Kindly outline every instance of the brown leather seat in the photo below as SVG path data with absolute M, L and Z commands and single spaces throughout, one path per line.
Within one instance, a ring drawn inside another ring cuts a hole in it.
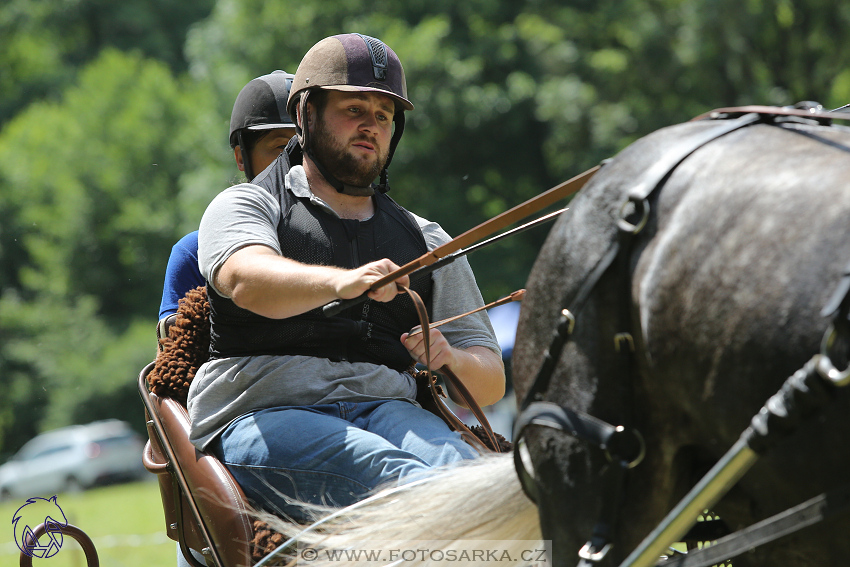
M 198 451 L 189 441 L 189 418 L 185 407 L 173 399 L 160 397 L 148 391 L 146 377 L 154 365 L 153 361 L 143 369 L 139 376 L 138 387 L 146 409 L 146 417 L 149 439 L 144 452 L 144 460 L 147 470 L 158 475 L 165 516 L 167 535 L 179 543 L 184 556 L 191 565 L 200 565 L 186 548 L 190 548 L 204 555 L 207 564 L 219 567 L 251 566 L 251 541 L 253 537 L 253 524 L 246 505 L 247 500 L 242 490 L 225 466 L 214 456 Z

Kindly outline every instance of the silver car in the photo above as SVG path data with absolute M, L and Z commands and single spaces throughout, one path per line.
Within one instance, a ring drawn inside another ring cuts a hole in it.
M 144 472 L 142 460 L 143 441 L 126 422 L 112 419 L 66 427 L 41 434 L 26 443 L 17 454 L 0 467 L 0 499 L 23 498 L 38 496 L 47 497 L 60 492 L 81 490 L 95 485 L 124 480 L 142 479 Z

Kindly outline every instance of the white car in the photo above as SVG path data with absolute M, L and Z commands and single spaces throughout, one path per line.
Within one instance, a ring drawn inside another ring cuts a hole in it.
M 145 471 L 142 461 L 143 440 L 126 422 L 112 419 L 66 427 L 41 434 L 29 441 L 6 463 L 0 466 L 0 499 L 5 500 L 10 498 L 49 497 L 59 492 L 74 491 L 105 483 L 142 478 Z

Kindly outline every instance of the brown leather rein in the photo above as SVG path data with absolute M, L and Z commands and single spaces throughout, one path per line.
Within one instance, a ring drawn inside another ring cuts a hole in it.
M 405 275 L 409 274 L 417 269 L 431 264 L 442 258 L 492 234 L 578 191 L 598 170 L 600 166 L 596 166 L 570 179 L 486 221 L 407 264 L 378 280 L 370 287 L 373 291 Z
M 436 386 L 436 378 L 431 370 L 430 357 L 430 330 L 442 325 L 484 310 L 514 301 L 521 301 L 525 293 L 524 289 L 518 290 L 505 297 L 462 314 L 451 317 L 429 324 L 427 309 L 419 295 L 405 286 L 403 290 L 410 295 L 420 320 L 420 327 L 412 330 L 409 336 L 423 334 L 425 348 L 427 383 L 427 393 L 440 415 L 453 430 L 460 432 L 462 438 L 479 450 L 485 452 L 489 450 L 501 452 L 496 435 L 479 405 L 459 378 L 446 366 L 440 367 L 439 372 L 444 375 L 447 381 L 461 397 L 481 425 L 491 444 L 491 449 L 483 445 L 475 434 L 461 421 L 454 414 L 444 403 Z
M 490 303 L 469 311 L 465 313 L 444 319 L 436 322 L 430 323 L 429 328 L 433 329 L 447 323 L 454 321 L 481 311 L 509 303 L 515 301 L 519 301 L 521 302 L 525 294 L 526 289 L 521 289 L 513 292 L 509 295 Z M 422 327 L 412 330 L 409 334 L 410 337 L 423 332 Z
M 491 451 L 443 402 L 436 388 L 436 378 L 431 370 L 430 347 L 430 325 L 426 306 L 418 293 L 406 287 L 401 288 L 411 297 L 415 306 L 420 322 L 425 351 L 425 363 L 428 383 L 427 388 L 434 402 L 442 417 L 452 429 L 459 432 L 462 438 L 483 453 Z M 494 452 L 500 452 L 498 443 L 494 432 L 481 408 L 463 383 L 446 365 L 438 369 L 461 398 L 463 402 L 472 412 L 483 428 L 490 442 Z

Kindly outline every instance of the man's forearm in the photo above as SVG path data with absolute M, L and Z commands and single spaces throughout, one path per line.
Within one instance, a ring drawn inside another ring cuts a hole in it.
M 505 376 L 504 365 L 501 358 L 493 351 L 485 347 L 474 346 L 467 349 L 454 349 L 456 353 L 453 362 L 446 364 L 463 383 L 480 406 L 486 406 L 498 402 L 505 394 Z M 455 390 L 446 382 L 451 399 L 460 405 L 465 405 Z
M 267 246 L 255 245 L 246 247 L 232 254 L 221 267 L 215 277 L 215 284 L 220 293 L 230 298 L 238 306 L 265 317 L 279 319 L 299 315 L 336 299 L 346 299 L 358 296 L 368 291 L 369 297 L 378 301 L 390 301 L 398 292 L 396 286 L 391 284 L 370 292 L 371 284 L 398 267 L 388 260 L 381 260 L 350 270 L 327 266 L 307 265 L 281 256 Z

